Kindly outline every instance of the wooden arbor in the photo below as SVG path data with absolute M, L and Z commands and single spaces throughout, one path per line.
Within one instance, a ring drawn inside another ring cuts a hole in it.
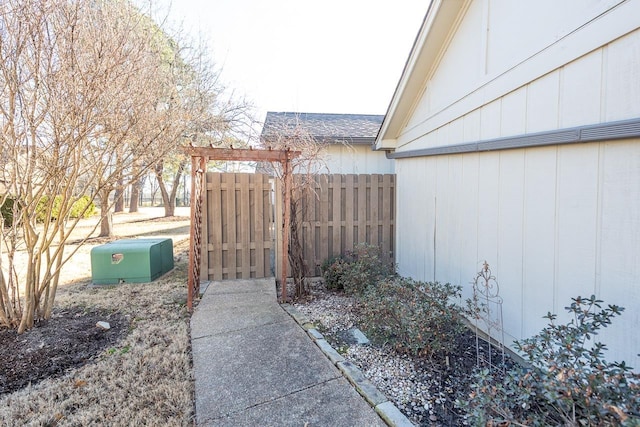
M 284 186 L 283 240 L 281 261 L 282 265 L 281 276 L 282 301 L 286 302 L 287 298 L 287 286 L 286 286 L 290 224 L 291 183 L 292 177 L 291 160 L 300 155 L 300 151 L 261 149 L 246 149 L 191 147 L 186 152 L 191 155 L 192 167 L 191 212 L 190 243 L 188 275 L 188 293 L 187 306 L 190 311 L 193 306 L 193 299 L 199 293 L 200 285 L 200 276 L 202 241 L 202 210 L 203 196 L 205 192 L 205 176 L 207 162 L 213 160 L 242 161 L 278 162 L 282 165 Z

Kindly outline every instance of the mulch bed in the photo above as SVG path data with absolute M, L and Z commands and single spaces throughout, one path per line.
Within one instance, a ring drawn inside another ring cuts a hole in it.
M 34 328 L 19 335 L 14 330 L 0 329 L 0 394 L 9 393 L 37 383 L 46 378 L 55 378 L 64 375 L 69 369 L 81 366 L 92 361 L 106 349 L 115 345 L 127 334 L 128 320 L 118 313 L 107 314 L 93 311 L 85 312 L 81 307 L 54 311 L 50 320 L 39 322 Z M 96 326 L 97 321 L 107 321 L 111 326 L 107 331 Z

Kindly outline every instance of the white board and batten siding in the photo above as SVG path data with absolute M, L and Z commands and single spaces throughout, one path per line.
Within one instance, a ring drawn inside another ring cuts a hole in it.
M 546 325 L 545 313 L 557 313 L 564 322 L 571 297 L 595 295 L 609 304 L 618 304 L 627 310 L 596 338 L 608 345 L 607 360 L 623 360 L 640 371 L 640 168 L 640 139 L 620 140 L 397 159 L 397 261 L 400 273 L 418 279 L 463 284 L 466 297 L 471 295 L 471 281 L 486 259 L 496 276 L 504 302 L 504 327 L 508 342 L 533 335 Z M 396 153 L 433 148 L 640 117 L 640 30 L 629 15 L 640 11 L 640 1 L 571 1 L 513 2 L 509 0 L 470 1 L 436 63 L 425 78 L 423 90 L 397 139 Z
M 370 144 L 346 144 L 337 143 L 333 144 L 327 144 L 322 157 L 324 166 L 320 172 L 334 174 L 394 174 L 394 160 L 386 158 L 385 153 L 372 150 Z
M 470 283 L 486 259 L 497 277 L 504 300 L 505 331 L 511 340 L 526 337 L 538 332 L 547 322 L 542 317 L 549 311 L 562 315 L 572 297 L 595 294 L 606 302 L 626 307 L 623 316 L 601 334 L 601 340 L 615 350 L 616 358 L 640 366 L 637 357 L 640 341 L 636 326 L 640 323 L 640 140 L 515 150 L 431 157 L 404 160 L 397 163 L 398 191 L 397 260 L 401 275 L 464 285 L 466 297 L 471 295 Z M 448 176 L 447 169 L 452 164 L 459 173 L 457 180 Z M 421 177 L 424 181 L 414 181 L 412 177 Z

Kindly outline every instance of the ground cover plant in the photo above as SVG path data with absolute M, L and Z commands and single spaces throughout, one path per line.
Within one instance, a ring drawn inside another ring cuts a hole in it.
M 363 327 L 369 337 L 381 343 L 392 345 L 396 350 L 431 359 L 437 358 L 444 359 L 449 357 L 457 339 L 466 329 L 463 319 L 463 311 L 454 301 L 461 296 L 461 287 L 449 284 L 417 282 L 407 278 L 395 278 L 380 281 L 374 286 L 369 287 L 360 301 Z

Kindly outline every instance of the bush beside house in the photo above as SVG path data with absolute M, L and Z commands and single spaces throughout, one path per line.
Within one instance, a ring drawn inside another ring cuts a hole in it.
M 636 374 L 623 362 L 607 362 L 604 357 L 605 345 L 592 340 L 600 329 L 609 325 L 624 309 L 612 304 L 602 310 L 602 301 L 593 296 L 589 298 L 576 297 L 567 309 L 573 318 L 567 324 L 556 324 L 557 315 L 549 313 L 546 317 L 551 323 L 539 333 L 531 338 L 515 341 L 515 348 L 527 364 L 501 369 L 478 369 L 471 381 L 471 392 L 468 399 L 455 403 L 466 412 L 472 425 L 480 426 L 497 425 L 580 425 L 603 426 L 615 425 L 640 426 L 640 375 Z M 344 256 L 331 258 L 324 263 L 322 268 L 327 288 L 344 291 L 355 296 L 361 311 L 364 330 L 373 341 L 416 356 L 432 359 L 449 357 L 457 338 L 466 331 L 464 316 L 472 314 L 455 303 L 461 296 L 461 285 L 419 282 L 395 276 L 394 268 L 387 268 L 371 246 L 361 245 Z

